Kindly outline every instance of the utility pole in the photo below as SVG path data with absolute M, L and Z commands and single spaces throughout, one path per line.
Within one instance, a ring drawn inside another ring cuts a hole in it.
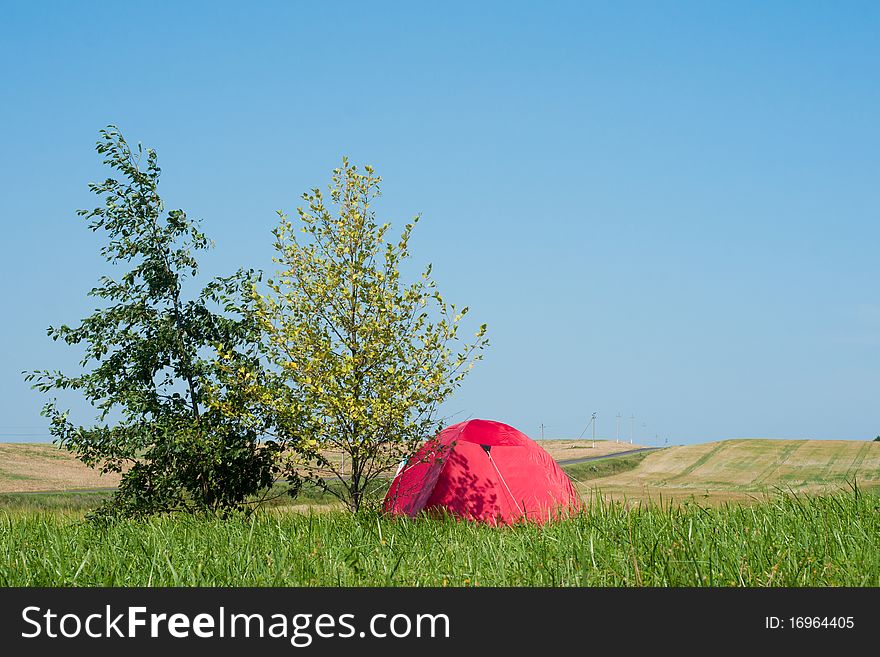
M 616 442 L 620 443 L 620 427 L 621 415 L 619 412 L 616 417 Z
M 592 423 L 592 447 L 595 448 L 596 428 L 596 422 L 597 412 L 593 412 L 591 421 Z
M 631 432 L 630 443 L 633 444 L 634 438 L 634 429 L 635 423 L 634 425 L 635 418 L 634 414 L 631 414 Z
M 541 431 L 541 438 L 543 441 L 544 437 L 544 430 L 545 426 L 544 423 L 541 423 L 540 427 Z

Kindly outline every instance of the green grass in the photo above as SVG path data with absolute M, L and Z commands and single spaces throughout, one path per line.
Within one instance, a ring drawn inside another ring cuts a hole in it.
M 643 452 L 619 457 L 611 457 L 564 466 L 561 467 L 572 479 L 581 482 L 613 475 L 635 469 L 649 453 Z
M 202 517 L 155 518 L 147 521 L 122 521 L 107 527 L 89 525 L 79 518 L 52 512 L 12 513 L 0 510 L 0 586 L 313 586 L 880 586 L 880 497 L 851 491 L 827 496 L 783 496 L 748 506 L 728 505 L 706 508 L 693 504 L 628 507 L 594 498 L 583 515 L 542 527 L 493 528 L 449 519 L 412 521 L 367 514 L 357 517 L 339 511 L 305 514 L 275 509 L 225 520 Z

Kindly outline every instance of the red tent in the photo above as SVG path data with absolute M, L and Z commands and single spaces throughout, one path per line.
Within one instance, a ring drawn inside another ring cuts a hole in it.
M 580 508 L 581 500 L 569 479 L 545 450 L 524 434 L 509 425 L 489 420 L 473 419 L 446 428 L 428 442 L 399 469 L 384 500 L 385 511 L 412 517 L 424 510 L 443 509 L 457 516 L 492 524 L 513 524 L 524 519 L 541 523 L 557 517 L 559 513 Z

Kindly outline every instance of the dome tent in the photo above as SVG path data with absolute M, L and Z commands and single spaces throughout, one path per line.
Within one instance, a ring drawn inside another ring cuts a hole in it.
M 567 476 L 545 450 L 524 434 L 509 425 L 489 420 L 472 419 L 443 429 L 437 436 L 427 441 L 418 452 L 401 465 L 384 499 L 384 509 L 388 512 L 412 517 L 424 510 L 445 510 L 456 516 L 485 523 L 510 525 L 525 520 L 542 523 L 581 507 L 581 499 Z

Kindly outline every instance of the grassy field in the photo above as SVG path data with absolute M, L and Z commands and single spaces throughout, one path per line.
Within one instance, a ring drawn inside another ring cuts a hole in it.
M 611 499 L 636 501 L 693 500 L 708 504 L 715 504 L 727 501 L 750 502 L 776 492 L 791 492 L 816 494 L 847 489 L 853 481 L 865 490 L 880 486 L 880 442 L 866 441 L 838 441 L 741 439 L 673 447 L 648 453 L 636 468 L 590 481 L 588 485 L 581 487 L 584 492 L 600 492 Z
M 880 586 L 880 497 L 851 491 L 822 496 L 782 496 L 757 505 L 728 504 L 709 508 L 693 504 L 629 507 L 598 498 L 581 515 L 543 527 L 490 528 L 453 520 L 400 520 L 371 515 L 355 517 L 345 513 L 298 513 L 274 510 L 224 521 L 212 518 L 157 518 L 147 521 L 123 521 L 105 528 L 84 523 L 74 514 L 0 512 L 0 586 L 189 586 L 193 585 L 290 586 Z
M 408 521 L 369 514 L 354 518 L 314 489 L 293 500 L 283 497 L 255 514 L 223 520 L 206 517 L 159 517 L 144 521 L 119 521 L 105 527 L 84 522 L 85 515 L 111 492 L 0 493 L 0 586 L 220 586 L 880 586 L 880 442 L 738 440 L 678 447 L 563 466 L 589 501 L 581 515 L 543 527 L 492 528 L 449 519 Z M 555 444 L 554 458 L 566 461 L 585 446 Z

